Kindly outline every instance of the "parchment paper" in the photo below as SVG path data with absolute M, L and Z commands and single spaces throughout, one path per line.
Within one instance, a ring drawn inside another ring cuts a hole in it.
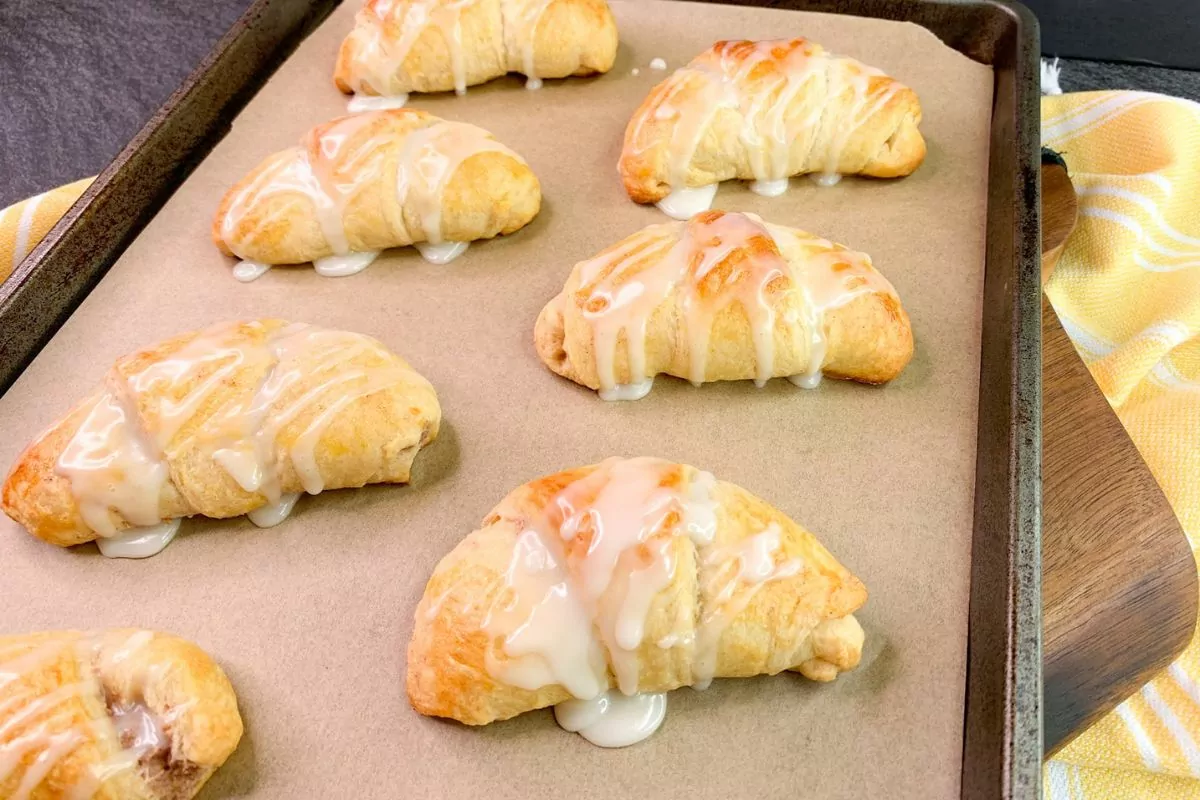
M 531 93 L 517 76 L 470 89 L 467 96 L 416 96 L 410 105 L 483 126 L 525 156 L 544 184 L 544 210 L 529 227 L 506 239 L 476 245 L 452 266 L 429 266 L 410 249 L 391 251 L 359 276 L 328 280 L 305 268 L 277 269 L 250 285 L 239 284 L 209 239 L 211 216 L 225 189 L 268 154 L 296 142 L 309 127 L 344 112 L 345 100 L 330 82 L 335 53 L 359 3 L 349 0 L 295 53 L 0 402 L 0 465 L 10 465 L 26 442 L 88 391 L 121 353 L 222 319 L 276 316 L 372 334 L 409 359 L 437 388 L 446 418 L 440 439 L 417 459 L 413 485 L 334 492 L 302 499 L 291 520 L 263 531 L 244 520 L 192 520 L 165 553 L 146 561 L 107 560 L 90 545 L 66 551 L 44 544 L 0 517 L 0 622 L 3 632 L 132 625 L 169 630 L 198 641 L 224 665 L 238 691 L 247 737 L 203 794 L 207 798 L 933 798 L 957 796 L 961 755 L 991 74 L 914 25 L 785 11 L 628 0 L 613 2 L 623 39 L 615 69 L 599 79 L 554 81 Z M 757 391 L 749 381 L 695 387 L 663 377 L 644 401 L 611 405 L 544 368 L 532 349 L 533 320 L 576 262 L 664 216 L 627 200 L 614 169 L 625 124 L 648 90 L 668 74 L 648 67 L 659 56 L 674 70 L 718 39 L 805 36 L 880 67 L 918 91 L 930 156 L 914 176 L 898 181 L 848 180 L 829 190 L 795 178 L 786 197 L 764 200 L 734 182 L 721 186 L 715 207 L 751 211 L 869 252 L 897 288 L 914 324 L 916 359 L 898 380 L 882 389 L 828 381 L 815 392 L 778 380 Z M 660 456 L 694 464 L 758 493 L 811 529 L 872 592 L 861 619 L 869 635 L 863 665 L 828 686 L 794 675 L 717 682 L 708 692 L 676 691 L 663 728 L 649 741 L 624 750 L 602 750 L 558 729 L 548 709 L 478 730 L 418 716 L 407 704 L 402 681 L 413 611 L 432 568 L 509 490 L 531 478 L 615 454 Z

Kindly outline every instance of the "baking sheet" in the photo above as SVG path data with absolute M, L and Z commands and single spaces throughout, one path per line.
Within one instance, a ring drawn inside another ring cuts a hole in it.
M 277 269 L 251 285 L 237 284 L 207 236 L 212 212 L 224 190 L 262 158 L 346 107 L 329 80 L 334 56 L 358 3 L 346 3 L 306 42 L 242 113 L 230 134 L 186 182 L 0 402 L 0 464 L 10 464 L 33 432 L 55 421 L 124 352 L 220 319 L 277 316 L 373 334 L 407 358 L 437 386 L 446 419 L 440 439 L 418 458 L 412 487 L 371 487 L 304 498 L 288 524 L 262 531 L 243 521 L 191 521 L 169 550 L 146 562 L 108 561 L 90 545 L 67 552 L 42 544 L 0 518 L 0 607 L 4 632 L 127 624 L 167 629 L 198 641 L 224 664 L 239 693 L 248 735 L 204 797 L 613 797 L 956 797 L 960 770 L 992 71 L 943 46 L 924 29 L 900 23 L 795 12 L 643 1 L 614 2 L 623 40 L 614 71 L 596 80 L 549 81 L 540 92 L 526 92 L 516 76 L 471 89 L 466 97 L 415 97 L 412 106 L 486 127 L 524 155 L 544 183 L 544 211 L 528 228 L 505 240 L 481 244 L 449 267 L 429 266 L 412 251 L 392 251 L 358 277 L 325 280 L 308 269 Z M 892 182 L 849 180 L 829 190 L 795 178 L 789 195 L 769 201 L 735 184 L 722 185 L 715 207 L 752 211 L 867 251 L 899 290 L 917 335 L 916 358 L 901 378 L 883 389 L 828 382 L 814 393 L 777 381 L 760 391 L 747 382 L 694 387 L 663 377 L 645 401 L 611 405 L 544 369 L 532 349 L 532 325 L 541 306 L 560 289 L 573 263 L 663 216 L 627 201 L 614 169 L 629 114 L 664 73 L 648 68 L 657 56 L 675 69 L 717 39 L 803 35 L 880 67 L 914 88 L 922 98 L 930 156 L 914 177 Z M 420 717 L 408 707 L 403 690 L 404 657 L 414 608 L 432 567 L 515 485 L 541 474 L 615 455 L 652 454 L 696 464 L 761 495 L 811 529 L 872 591 L 861 618 L 868 635 L 864 664 L 832 685 L 814 685 L 795 675 L 716 683 L 708 692 L 675 691 L 666 723 L 653 739 L 625 751 L 603 751 L 557 729 L 548 710 L 478 730 Z

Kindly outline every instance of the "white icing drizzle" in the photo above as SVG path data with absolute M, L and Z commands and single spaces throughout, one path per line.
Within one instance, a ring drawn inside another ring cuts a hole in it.
M 691 630 L 686 632 L 673 632 L 659 639 L 656 645 L 662 649 L 670 649 L 679 646 L 690 647 L 694 645 L 695 635 Z
M 683 186 L 672 189 L 668 195 L 656 203 L 656 206 L 668 216 L 674 219 L 684 221 L 699 213 L 710 209 L 717 192 L 717 184 L 710 184 L 694 188 Z
M 117 732 L 122 741 L 129 741 L 127 748 L 145 753 L 153 752 L 169 744 L 169 740 L 163 730 L 161 722 L 147 707 L 139 703 L 130 703 L 114 706 L 110 712 Z
M 810 371 L 803 374 L 788 376 L 788 380 L 796 386 L 805 389 L 815 389 L 819 387 L 822 377 L 820 371 Z M 819 342 L 823 345 L 823 339 Z
M 234 266 L 232 273 L 234 278 L 241 282 L 250 282 L 256 280 L 270 270 L 271 265 L 266 263 L 248 260 L 243 260 Z
M 78 709 L 63 706 L 102 691 L 91 675 L 132 656 L 154 637 L 148 630 L 134 633 L 112 652 L 103 653 L 103 634 L 62 634 L 22 653 L 24 643 L 16 638 L 0 648 L 0 786 L 20 777 L 7 800 L 29 800 L 40 788 L 39 797 L 45 793 L 44 782 L 53 774 L 56 787 L 65 800 L 87 800 L 95 795 L 104 781 L 124 771 L 135 769 L 143 756 L 170 745 L 161 720 L 141 703 L 130 703 L 109 709 L 111 724 L 119 745 L 116 754 L 105 762 L 85 764 L 82 769 L 54 773 L 57 767 L 81 746 L 104 736 L 104 720 L 89 720 L 85 726 L 71 725 Z M 56 682 L 40 674 L 65 657 L 86 664 L 80 671 L 86 680 L 48 688 Z M 133 691 L 140 695 L 141 687 L 134 686 Z
M 69 730 L 58 734 L 37 736 L 26 742 L 28 748 L 18 755 L 18 759 L 30 750 L 40 749 L 40 752 L 25 770 L 20 783 L 11 796 L 11 800 L 29 800 L 33 791 L 39 786 L 50 772 L 60 761 L 84 742 L 85 736 L 77 731 Z M 0 763 L 0 774 L 10 773 L 17 765 Z
M 457 94 L 464 94 L 467 86 L 461 19 L 462 10 L 475 4 L 478 0 L 375 0 L 366 4 L 356 17 L 356 27 L 351 35 L 360 37 L 360 47 L 355 56 L 355 68 L 351 77 L 351 87 L 359 94 L 388 95 L 395 75 L 400 72 L 413 46 L 424 32 L 431 27 L 440 32 L 450 57 L 450 66 L 454 76 L 454 86 Z M 388 36 L 387 28 L 400 13 L 399 39 Z
M 577 699 L 555 707 L 559 724 L 603 746 L 625 746 L 648 736 L 662 721 L 666 701 L 641 692 L 639 651 L 645 642 L 647 623 L 656 598 L 673 583 L 680 546 L 693 548 L 700 573 L 699 618 L 695 631 L 685 626 L 653 641 L 658 649 L 685 648 L 690 651 L 693 683 L 702 689 L 715 677 L 722 633 L 764 584 L 801 573 L 803 562 L 783 557 L 781 529 L 775 524 L 740 541 L 716 547 L 718 522 L 715 477 L 654 458 L 609 459 L 549 497 L 540 513 L 521 516 L 524 524 L 498 593 L 481 625 L 492 644 L 485 656 L 486 669 L 495 680 L 530 690 L 558 684 Z
M 653 96 L 657 95 L 654 113 L 642 115 L 637 121 L 631 145 L 636 152 L 643 152 L 653 145 L 658 134 L 646 129 L 647 120 L 673 120 L 667 147 L 667 182 L 672 192 L 679 192 L 678 199 L 672 203 L 669 195 L 665 201 L 660 201 L 659 207 L 675 219 L 681 219 L 688 209 L 703 210 L 695 205 L 706 195 L 697 193 L 687 194 L 686 190 L 705 190 L 707 185 L 693 186 L 688 182 L 690 166 L 700 142 L 712 120 L 721 108 L 737 108 L 737 94 L 731 82 L 718 75 L 712 75 L 710 70 L 693 70 L 690 66 L 675 72 L 669 79 L 653 89 Z M 699 83 L 699 96 L 688 99 L 687 87 Z M 709 206 L 716 191 L 713 183 L 707 196 Z M 681 208 L 676 214 L 668 210 L 672 205 Z M 680 198 L 689 201 L 680 207 Z M 674 102 L 682 93 L 682 100 Z
M 617 384 L 607 388 L 603 387 L 599 390 L 599 395 L 602 400 L 613 402 L 639 400 L 646 396 L 652 390 L 654 381 L 653 376 L 637 382 L 628 384 Z
M 404 154 L 398 172 L 398 194 L 402 203 L 413 203 L 426 241 L 432 245 L 444 242 L 441 215 L 444 193 L 451 179 L 461 164 L 468 158 L 483 152 L 503 153 L 524 164 L 522 159 L 482 129 L 468 124 L 440 120 L 409 135 L 405 141 Z M 420 237 L 409 235 L 416 242 Z
M 485 656 L 486 668 L 493 677 L 511 685 L 531 690 L 558 683 L 575 697 L 592 697 L 607 689 L 605 657 L 600 643 L 593 635 L 591 617 L 581 598 L 571 587 L 567 573 L 562 541 L 551 532 L 529 528 L 518 538 L 505 580 L 513 595 L 509 604 L 492 606 L 482 625 L 493 641 L 502 641 L 503 658 L 491 648 Z
M 356 94 L 347 102 L 347 110 L 351 113 L 396 109 L 405 107 L 409 99 L 407 94 L 387 96 L 360 95 Z
M 343 117 L 328 124 L 311 129 L 305 136 L 301 145 L 307 170 L 302 185 L 309 189 L 306 193 L 316 209 L 320 227 L 335 256 L 345 256 L 351 252 L 344 217 L 350 202 L 367 178 L 375 177 L 382 169 L 382 158 L 370 145 L 372 138 L 351 150 L 350 143 L 362 129 L 379 119 L 379 113 L 367 113 Z
M 601 395 L 607 394 L 614 399 L 624 399 L 625 393 L 620 391 L 615 372 L 616 350 L 620 333 L 625 332 L 631 384 L 639 389 L 629 393 L 630 399 L 636 399 L 648 392 L 647 378 L 645 341 L 649 316 L 653 310 L 668 294 L 675 276 L 666 275 L 665 269 L 646 270 L 645 275 L 618 288 L 616 280 L 623 264 L 653 263 L 655 259 L 668 260 L 667 255 L 674 242 L 667 234 L 667 226 L 651 226 L 578 266 L 580 291 L 588 292 L 589 298 L 584 307 L 584 317 L 591 322 Z
M 479 5 L 478 0 L 376 0 L 366 4 L 356 17 L 356 27 L 351 35 L 358 37 L 360 46 L 355 52 L 355 63 L 350 82 L 352 88 L 361 95 L 388 95 L 415 44 L 428 29 L 437 30 L 445 42 L 453 75 L 455 93 L 465 94 L 468 81 L 462 24 L 463 11 Z M 505 52 L 501 63 L 528 76 L 527 89 L 541 88 L 542 81 L 536 70 L 535 33 L 546 9 L 553 0 L 500 0 Z M 398 27 L 399 38 L 388 35 L 388 26 Z
M 396 201 L 415 215 L 418 222 L 409 229 L 402 218 L 396 220 L 402 229 L 395 232 L 397 241 L 443 243 L 442 210 L 446 189 L 458 169 L 468 158 L 483 152 L 499 152 L 523 164 L 524 160 L 481 128 L 464 123 L 433 119 L 426 126 L 401 133 L 391 126 L 381 126 L 377 135 L 361 136 L 364 128 L 380 121 L 385 115 L 407 112 L 374 111 L 343 117 L 309 131 L 301 147 L 283 151 L 269 159 L 233 198 L 222 221 L 222 238 L 232 251 L 242 250 L 237 239 L 239 223 L 260 198 L 283 193 L 301 194 L 311 202 L 323 235 L 334 254 L 314 261 L 318 273 L 335 278 L 360 272 L 378 256 L 378 252 L 352 249 L 345 227 L 345 217 L 350 204 L 360 190 L 383 176 L 389 146 L 398 135 L 404 137 L 396 176 Z M 257 230 L 244 237 L 252 240 Z
M 175 518 L 153 526 L 131 528 L 112 536 L 97 538 L 96 543 L 101 553 L 108 558 L 120 558 L 141 559 L 156 555 L 166 548 L 175 537 L 180 527 L 181 519 Z
M 153 640 L 155 636 L 154 632 L 147 630 L 139 630 L 130 634 L 120 647 L 106 657 L 105 662 L 110 665 L 120 664 L 133 656 Z M 100 644 L 98 639 L 90 643 L 94 650 L 99 651 Z
M 238 224 L 257 199 L 280 193 L 300 193 L 312 203 L 322 234 L 335 256 L 348 254 L 351 250 L 342 215 L 360 186 L 378 174 L 382 167 L 381 154 L 361 145 L 352 153 L 344 152 L 347 145 L 363 127 L 375 121 L 382 112 L 349 115 L 309 131 L 299 148 L 285 150 L 273 155 L 233 198 L 222 221 L 221 231 L 224 242 L 235 253 L 240 249 L 235 237 Z M 352 180 L 339 173 L 351 167 Z M 344 156 L 345 164 L 337 164 Z
M 415 247 L 427 262 L 437 265 L 445 265 L 453 261 L 466 252 L 469 247 L 469 242 L 453 242 L 446 241 L 435 244 L 425 242 L 417 243 Z
M 626 696 L 638 693 L 638 654 L 651 601 L 670 583 L 675 569 L 675 546 L 678 536 L 689 536 L 697 546 L 709 543 L 716 530 L 710 507 L 687 486 L 682 466 L 651 458 L 611 459 L 560 491 L 520 535 L 506 574 L 503 602 L 493 603 L 482 625 L 503 652 L 487 651 L 487 669 L 495 679 L 530 690 L 557 683 L 578 698 L 594 698 L 609 688 L 608 661 L 618 687 Z
M 859 129 L 892 99 L 901 86 L 895 81 L 890 79 L 882 89 L 873 91 L 870 86 L 871 77 L 884 77 L 884 72 L 852 59 L 833 59 L 827 70 L 827 103 L 848 92 L 852 95 L 850 110 L 839 115 L 839 122 L 827 140 L 827 147 L 820 161 L 823 165 L 819 177 L 815 179 L 818 185 L 826 187 L 834 185 L 840 181 L 839 166 L 848 143 Z
M 771 523 L 766 530 L 728 546 L 711 548 L 704 557 L 704 564 L 709 570 L 700 569 L 701 575 L 708 574 L 709 579 L 701 585 L 701 616 L 696 630 L 695 651 L 692 668 L 694 688 L 702 690 L 708 687 L 717 673 L 720 638 L 732 620 L 742 612 L 762 586 L 770 582 L 796 575 L 804 569 L 803 561 L 794 557 L 777 564 L 776 555 L 781 549 L 781 531 L 777 524 Z
M 757 193 L 772 197 L 784 192 L 789 175 L 815 171 L 823 173 L 822 186 L 835 182 L 844 151 L 855 133 L 894 96 L 901 86 L 894 81 L 872 88 L 869 80 L 884 73 L 852 59 L 838 57 L 805 40 L 724 41 L 679 70 L 656 88 L 650 106 L 653 110 L 636 120 L 631 150 L 639 154 L 654 146 L 662 135 L 649 121 L 673 120 L 666 149 L 668 183 L 672 190 L 689 187 L 689 172 L 698 147 L 716 115 L 723 109 L 738 113 L 740 119 L 739 138 L 746 150 Z M 813 80 L 825 85 L 824 100 L 805 115 L 794 113 L 795 101 Z M 838 111 L 836 123 L 824 124 L 823 116 L 827 108 L 839 108 L 834 99 L 848 93 L 851 97 L 848 111 Z M 794 142 L 808 130 L 813 152 L 793 154 Z M 826 127 L 830 132 L 821 138 Z
M 822 239 L 805 239 L 789 228 L 765 224 L 775 240 L 793 248 L 798 246 L 806 249 L 806 256 L 791 263 L 793 279 L 804 300 L 801 310 L 809 343 L 808 370 L 788 378 L 797 387 L 812 389 L 820 384 L 823 366 L 827 358 L 828 342 L 825 327 L 825 314 L 865 294 L 875 293 L 896 296 L 895 288 L 872 266 L 867 256 Z
M 366 252 L 357 252 L 331 256 L 316 259 L 313 263 L 316 272 L 325 277 L 343 277 L 356 274 L 364 269 L 376 260 L 380 253 L 376 250 Z
M 273 527 L 283 522 L 291 513 L 301 493 L 290 493 L 281 496 L 279 500 L 275 502 L 250 511 L 247 515 L 251 522 L 258 527 L 263 528 Z
M 114 536 L 118 529 L 109 509 L 134 526 L 153 526 L 163 521 L 159 511 L 161 494 L 168 477 L 168 470 L 157 445 L 143 429 L 130 388 L 124 377 L 114 370 L 106 378 L 105 389 L 62 452 L 56 464 L 56 472 L 67 478 L 85 524 L 100 536 Z
M 580 265 L 580 287 L 590 295 L 583 314 L 593 327 L 598 375 L 602 391 L 615 387 L 616 347 L 621 332 L 625 334 L 630 374 L 636 382 L 648 378 L 646 363 L 646 333 L 651 315 L 677 286 L 684 292 L 682 301 L 690 359 L 688 378 L 698 385 L 705 378 L 711 328 L 716 315 L 733 302 L 741 303 L 754 331 L 757 357 L 757 381 L 765 382 L 773 373 L 775 312 L 764 291 L 771 282 L 790 274 L 786 263 L 776 252 L 770 257 L 744 259 L 743 266 L 748 274 L 735 281 L 721 281 L 715 291 L 706 277 L 737 249 L 750 247 L 754 238 L 771 238 L 763 226 L 745 215 L 717 213 L 666 226 L 652 226 L 628 240 L 636 243 L 632 251 L 619 249 Z
M 502 0 L 502 14 L 505 25 L 506 48 L 511 52 L 521 52 L 521 71 L 527 78 L 526 88 L 532 90 L 541 89 L 542 81 L 536 70 L 535 55 L 536 31 L 546 9 L 553 0 Z
M 281 501 L 283 473 L 291 465 L 305 490 L 314 495 L 325 487 L 314 452 L 322 434 L 341 410 L 358 399 L 403 382 L 424 382 L 422 378 L 370 337 L 294 323 L 267 330 L 261 322 L 222 324 L 198 333 L 174 352 L 132 371 L 124 358 L 109 374 L 105 389 L 60 456 L 55 470 L 68 478 L 85 523 L 101 537 L 115 537 L 119 529 L 110 512 L 139 527 L 161 523 L 159 507 L 168 476 L 167 462 L 177 453 L 196 444 L 244 490 L 261 494 L 267 504 Z M 207 409 L 214 394 L 242 369 L 255 369 L 263 375 L 253 394 Z M 285 449 L 278 444 L 279 433 L 310 409 L 317 412 Z M 145 532 L 130 532 L 119 542 L 101 542 L 101 550 L 131 546 L 124 538 L 142 536 Z M 361 356 L 370 356 L 371 365 L 349 363 Z M 142 417 L 146 418 L 153 437 L 143 428 Z M 310 387 L 298 392 L 301 382 Z
M 319 215 L 321 207 L 329 200 L 318 201 L 314 196 L 318 193 L 307 158 L 299 148 L 291 148 L 271 155 L 244 186 L 233 196 L 221 222 L 221 238 L 230 251 L 237 254 L 243 249 L 238 238 L 238 225 L 259 198 L 287 192 L 302 194 L 308 198 Z M 258 231 L 254 231 L 243 239 L 252 240 Z
M 600 747 L 611 748 L 626 747 L 644 740 L 657 731 L 665 717 L 667 702 L 666 693 L 643 693 L 627 696 L 617 691 L 610 690 L 594 698 L 568 700 L 553 707 L 556 720 L 565 731 L 578 733 L 588 741 Z
M 756 180 L 750 183 L 750 187 L 751 191 L 763 197 L 777 197 L 786 193 L 789 187 L 789 182 L 787 178 L 783 178 L 776 180 Z
M 293 323 L 271 331 L 261 343 L 250 344 L 236 336 L 223 350 L 234 355 L 225 366 L 231 371 L 244 361 L 257 360 L 265 366 L 264 378 L 252 396 L 242 403 L 233 403 L 206 421 L 200 432 L 206 433 L 206 451 L 245 491 L 261 493 L 269 503 L 278 503 L 282 495 L 281 482 L 288 461 L 297 474 L 305 491 L 317 495 L 325 486 L 315 462 L 315 448 L 325 428 L 344 407 L 361 398 L 406 381 L 424 381 L 370 337 Z M 190 371 L 206 352 L 220 351 L 222 340 L 230 336 L 232 326 L 221 326 L 206 332 L 193 342 L 183 358 L 183 370 Z M 310 408 L 321 409 L 284 452 L 279 452 L 277 439 L 282 430 Z M 383 364 L 373 366 L 347 366 L 348 361 L 370 354 Z M 311 388 L 296 397 L 295 386 L 316 378 Z M 208 394 L 202 385 L 190 397 L 195 404 Z
M 785 302 L 767 297 L 767 287 L 784 278 L 778 293 L 800 292 L 801 319 L 785 318 L 785 325 L 802 324 L 809 344 L 808 368 L 801 376 L 801 384 L 818 380 L 826 355 L 825 313 L 867 292 L 895 293 L 890 284 L 872 268 L 865 256 L 821 239 L 800 237 L 785 228 L 769 225 L 754 215 L 712 211 L 687 221 L 651 226 L 577 267 L 583 317 L 592 326 L 595 360 L 602 399 L 636 399 L 648 392 L 653 378 L 647 366 L 647 329 L 653 313 L 674 291 L 679 290 L 689 362 L 687 378 L 697 385 L 706 379 L 710 332 L 716 316 L 733 303 L 740 304 L 750 323 L 756 355 L 755 383 L 760 386 L 775 375 L 776 307 L 787 307 Z M 728 262 L 737 250 L 749 253 L 739 260 L 732 280 L 706 280 L 710 272 Z M 617 382 L 618 345 L 623 333 L 631 384 Z M 788 250 L 804 249 L 806 253 L 790 262 L 782 257 L 779 242 L 790 240 Z
M 661 58 L 653 58 L 649 65 L 652 70 L 663 71 L 667 69 L 667 64 L 665 60 Z

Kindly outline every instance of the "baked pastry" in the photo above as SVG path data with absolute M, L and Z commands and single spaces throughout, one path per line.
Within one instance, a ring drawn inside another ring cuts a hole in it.
M 213 239 L 222 252 L 247 261 L 234 275 L 245 281 L 259 276 L 269 265 L 314 262 L 317 272 L 331 276 L 349 275 L 366 267 L 385 248 L 415 245 L 428 260 L 443 264 L 460 254 L 471 241 L 512 233 L 528 224 L 541 208 L 540 183 L 523 159 L 478 126 L 443 120 L 418 110 L 402 109 L 349 115 L 311 129 L 300 145 L 271 155 L 225 195 L 213 221 Z
M 0 504 L 6 514 L 43 540 L 62 547 L 97 540 L 103 553 L 136 557 L 155 554 L 171 540 L 179 518 L 198 514 L 221 519 L 249 513 L 261 525 L 275 524 L 286 515 L 299 492 L 408 481 L 414 456 L 439 432 L 440 410 L 434 388 L 402 359 L 368 336 L 277 320 L 227 323 L 172 338 L 116 361 L 100 388 L 28 447 L 18 459 L 4 485 Z
M 465 92 L 467 86 L 483 83 L 513 71 L 526 75 L 528 88 L 539 88 L 542 79 L 590 75 L 611 70 L 619 41 L 615 20 L 605 0 L 368 0 L 356 16 L 356 25 L 341 45 L 333 80 L 341 92 L 390 97 L 401 103 L 409 92 Z
M 794 670 L 816 681 L 829 681 L 858 664 L 865 635 L 852 613 L 866 602 L 866 589 L 808 532 L 760 498 L 693 467 L 652 458 L 614 459 L 537 479 L 513 491 L 436 567 L 418 606 L 408 656 L 407 690 L 413 707 L 421 713 L 479 725 L 576 699 L 593 711 L 582 733 L 605 733 L 601 717 L 633 701 L 649 715 L 659 714 L 649 696 L 684 686 L 705 688 L 714 677 L 745 677 Z M 653 731 L 640 724 L 602 736 L 611 744 L 629 744 L 629 738 Z M 571 702 L 559 716 L 586 724 L 589 715 Z
M 652 225 L 574 267 L 562 292 L 544 307 L 534 328 L 537 354 L 554 372 L 598 391 L 605 400 L 637 399 L 649 392 L 656 374 L 666 373 L 695 383 L 753 378 L 760 387 L 773 377 L 787 377 L 799 386 L 814 388 L 824 376 L 879 384 L 897 377 L 912 357 L 913 341 L 909 320 L 891 284 L 875 270 L 868 256 L 799 230 L 770 224 L 755 215 L 711 210 L 686 221 Z
M 734 178 L 753 180 L 752 189 L 770 197 L 786 191 L 789 176 L 815 172 L 819 183 L 830 185 L 846 174 L 888 178 L 909 175 L 922 163 L 927 148 L 919 130 L 921 108 L 916 93 L 887 75 L 852 58 L 833 55 L 819 45 L 803 39 L 719 42 L 654 88 L 629 121 L 618 168 L 629 196 L 638 203 L 657 203 L 669 214 L 682 220 L 710 206 L 718 182 Z
M 15 800 L 189 800 L 234 751 L 244 731 L 234 692 L 222 670 L 195 644 L 171 635 L 144 630 L 120 629 L 87 633 L 71 631 L 0 637 L 0 797 Z

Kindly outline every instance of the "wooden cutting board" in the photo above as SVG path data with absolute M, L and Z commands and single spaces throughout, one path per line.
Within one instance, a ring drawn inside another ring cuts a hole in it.
M 1197 568 L 1188 542 L 1163 493 L 1074 348 L 1050 304 L 1043 295 L 1043 632 L 1045 753 L 1052 754 L 1171 663 L 1190 641 L 1197 616 Z M 1043 164 L 1043 282 L 1048 278 L 1075 223 L 1078 201 L 1065 169 L 1055 164 Z

